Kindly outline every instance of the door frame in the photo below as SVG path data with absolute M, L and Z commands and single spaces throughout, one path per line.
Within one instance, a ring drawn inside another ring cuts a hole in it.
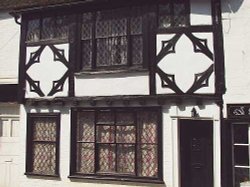
M 181 137 L 181 129 L 184 128 L 184 129 L 188 127 L 186 126 L 189 126 L 193 128 L 196 126 L 199 126 L 206 125 L 206 129 L 209 128 L 209 132 L 210 131 L 207 137 L 210 140 L 208 141 L 212 141 L 211 149 L 212 151 L 211 156 L 210 154 L 212 160 L 211 161 L 211 173 L 208 174 L 211 175 L 211 182 L 210 180 L 212 187 L 214 183 L 214 175 L 213 166 L 214 161 L 213 154 L 213 122 L 212 120 L 188 119 L 180 119 L 179 122 L 178 126 L 178 130 L 179 138 L 178 136 L 179 142 L 179 155 L 180 161 L 179 159 L 180 165 L 180 169 L 179 173 L 180 177 L 180 186 L 182 187 L 182 174 L 183 169 L 182 162 L 183 162 L 182 158 L 186 156 L 181 152 L 181 149 L 183 141 L 183 139 L 181 143 L 181 139 L 185 137 Z M 202 130 L 202 133 L 204 133 L 204 130 Z M 188 160 L 183 160 L 185 161 L 187 161 Z M 189 133 L 191 132 L 189 131 L 188 131 Z M 189 134 L 188 137 L 190 136 Z M 203 184 L 198 184 L 201 185 Z M 183 133 L 182 134 L 183 136 Z M 184 140 L 185 142 L 185 139 Z
M 218 119 L 216 119 L 208 117 L 200 117 L 196 118 L 188 117 L 176 117 L 176 116 L 171 118 L 172 139 L 172 174 L 173 172 L 172 178 L 173 180 L 172 185 L 175 187 L 181 187 L 181 176 L 180 163 L 181 165 L 180 158 L 180 132 L 179 134 L 180 122 L 182 120 L 208 120 L 212 121 L 213 129 L 213 187 L 221 187 L 221 134 L 220 125 L 221 121 Z

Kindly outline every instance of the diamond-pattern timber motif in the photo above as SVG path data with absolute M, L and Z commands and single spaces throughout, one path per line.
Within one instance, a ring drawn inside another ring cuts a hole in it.
M 33 140 L 38 141 L 56 141 L 56 123 L 54 119 L 46 118 L 37 118 L 36 120 L 35 118 L 33 125 L 34 131 Z
M 158 175 L 158 165 L 157 160 L 158 162 L 157 151 L 157 146 L 155 145 L 142 145 L 140 151 L 139 156 L 141 160 L 141 164 L 139 168 L 139 174 L 140 176 L 155 177 Z
M 204 39 L 198 38 L 195 36 L 190 32 L 181 32 L 174 35 L 170 40 L 162 41 L 162 48 L 156 57 L 156 64 L 157 62 L 156 70 L 155 72 L 159 75 L 161 82 L 161 87 L 164 88 L 168 88 L 178 94 L 192 94 L 201 88 L 205 87 L 209 87 L 209 79 L 214 71 L 214 55 L 209 48 L 208 43 L 208 39 Z M 192 42 L 193 46 L 193 52 L 196 53 L 201 53 L 203 54 L 213 62 L 205 71 L 197 73 L 192 74 L 194 77 L 194 81 L 190 88 L 185 91 L 181 90 L 177 84 L 175 80 L 175 75 L 177 74 L 170 74 L 166 73 L 158 64 L 163 61 L 161 60 L 171 53 L 177 53 L 175 48 L 177 43 L 181 37 L 185 37 L 187 38 Z
M 99 172 L 115 172 L 115 164 L 116 160 L 115 149 L 115 145 L 107 144 L 100 144 L 102 145 L 98 145 L 98 149 L 99 165 Z
M 117 170 L 118 168 L 118 173 L 134 173 L 135 171 L 135 146 L 131 145 L 118 145 L 118 153 L 117 158 L 118 160 L 117 165 L 118 163 Z
M 56 170 L 56 148 L 55 144 L 45 144 L 35 143 L 33 146 L 33 151 L 34 149 L 33 156 L 33 171 L 34 173 L 45 174 L 51 174 L 51 175 L 55 174 Z
M 95 131 L 94 116 L 94 112 L 81 112 L 79 113 L 78 114 L 77 136 L 77 140 L 79 141 L 90 142 L 94 142 L 95 140 Z
M 94 173 L 95 165 L 95 161 L 94 163 L 95 157 L 94 144 L 92 143 L 78 143 L 77 146 L 77 159 L 76 163 L 77 167 L 77 172 L 86 173 Z

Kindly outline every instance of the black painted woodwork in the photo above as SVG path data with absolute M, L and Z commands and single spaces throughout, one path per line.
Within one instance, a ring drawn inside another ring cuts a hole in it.
M 17 102 L 18 100 L 18 85 L 16 84 L 0 84 L 0 102 Z
M 26 170 L 25 175 L 43 176 L 54 177 L 59 177 L 59 162 L 60 142 L 60 113 L 27 113 L 27 128 L 26 149 Z M 35 143 L 43 144 L 47 144 L 47 145 L 51 144 L 55 144 L 55 169 L 54 173 L 49 173 L 41 171 L 42 172 L 34 172 L 33 169 L 33 163 L 34 147 Z M 46 140 L 46 138 L 42 140 L 36 140 L 32 137 L 34 137 L 34 121 L 37 119 L 53 119 L 56 125 L 55 140 L 53 141 Z
M 180 146 L 181 178 L 181 187 L 213 187 L 213 121 L 204 120 L 180 120 Z

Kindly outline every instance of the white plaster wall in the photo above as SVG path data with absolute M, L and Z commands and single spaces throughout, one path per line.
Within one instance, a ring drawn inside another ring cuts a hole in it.
M 75 77 L 75 95 L 78 96 L 98 96 L 131 95 L 148 95 L 149 93 L 149 77 L 147 72 L 145 73 L 122 73 L 111 75 L 95 75 L 83 76 L 79 75 Z
M 126 182 L 113 182 L 106 180 L 77 180 L 71 181 L 68 177 L 69 174 L 70 160 L 70 106 L 58 107 L 60 106 L 52 106 L 48 108 L 40 106 L 35 109 L 32 107 L 21 107 L 21 124 L 27 124 L 26 117 L 27 112 L 61 112 L 60 149 L 60 179 L 55 179 L 40 177 L 28 177 L 23 174 L 25 172 L 26 134 L 26 125 L 22 125 L 21 140 L 19 150 L 22 154 L 21 154 L 19 170 L 21 176 L 20 187 L 52 187 L 56 186 L 69 187 L 89 187 L 108 186 L 117 187 L 128 186 L 133 187 L 137 186 L 158 187 L 180 187 L 179 182 L 179 161 L 178 159 L 179 155 L 178 134 L 178 119 L 192 119 L 191 114 L 192 107 L 195 107 L 200 117 L 197 119 L 208 119 L 214 121 L 214 187 L 220 187 L 220 147 L 219 108 L 215 103 L 203 103 L 203 105 L 198 106 L 194 103 L 190 102 L 186 102 L 178 106 L 174 103 L 170 103 L 162 107 L 162 116 L 163 122 L 162 126 L 163 132 L 163 172 L 164 184 L 155 185 L 153 184 Z M 136 106 L 133 103 L 132 106 Z
M 181 90 L 185 92 L 191 87 L 194 82 L 195 78 L 195 74 L 204 72 L 213 62 L 207 56 L 202 53 L 195 53 L 193 45 L 189 38 L 185 35 L 182 35 L 176 44 L 175 49 L 175 53 L 171 53 L 164 57 L 158 64 L 158 65 L 165 73 L 170 74 L 175 74 L 175 81 L 177 85 Z M 209 49 L 213 54 L 213 35 L 210 33 L 195 33 L 194 36 L 200 39 L 206 39 Z M 173 38 L 174 34 L 157 34 L 157 55 L 162 48 L 162 41 L 167 41 Z M 196 91 L 196 93 L 214 93 L 214 72 L 209 79 L 209 87 L 204 87 Z M 170 93 L 174 92 L 168 88 L 162 88 L 161 84 L 161 80 L 158 74 L 156 76 L 156 85 L 157 93 L 159 94 Z
M 222 19 L 223 27 L 224 43 L 225 65 L 226 92 L 224 98 L 225 104 L 230 103 L 250 103 L 250 97 L 249 93 L 250 87 L 250 41 L 250 1 L 248 0 L 235 1 L 231 0 L 222 0 Z
M 18 73 L 19 51 L 19 43 L 20 31 L 20 27 L 19 25 L 15 23 L 14 18 L 7 13 L 8 12 L 0 11 L 0 84 L 6 84 L 15 83 L 16 85 L 18 78 Z

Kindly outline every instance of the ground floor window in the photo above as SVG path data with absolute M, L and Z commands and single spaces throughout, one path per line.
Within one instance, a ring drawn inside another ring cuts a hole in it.
M 27 120 L 28 125 L 27 128 L 27 143 L 26 170 L 26 174 L 42 175 L 57 176 L 59 175 L 59 138 L 60 118 L 60 114 L 50 113 L 28 113 Z
M 150 108 L 100 108 L 88 109 L 78 108 L 72 109 L 72 132 L 71 175 L 75 175 L 99 177 L 113 176 L 116 177 L 137 178 L 157 179 L 157 180 L 161 179 L 161 113 L 160 108 L 156 107 Z
M 245 123 L 241 122 L 243 123 L 233 123 L 232 127 L 233 139 L 233 161 L 234 181 L 234 186 L 236 187 L 240 187 L 240 183 L 248 181 L 250 181 L 250 165 L 249 161 L 250 155 L 250 123 Z

